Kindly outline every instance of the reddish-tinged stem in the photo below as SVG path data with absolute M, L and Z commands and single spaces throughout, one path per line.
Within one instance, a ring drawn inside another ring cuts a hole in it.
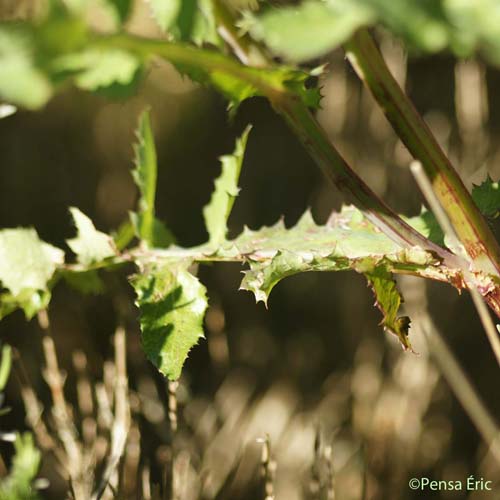
M 433 190 L 448 216 L 476 271 L 500 276 L 500 248 L 494 236 L 459 176 L 442 150 L 428 127 L 390 72 L 381 54 L 368 31 L 363 29 L 357 32 L 346 45 L 346 53 L 355 70 L 371 92 L 400 138 L 414 157 L 421 162 L 427 175 L 432 182 Z

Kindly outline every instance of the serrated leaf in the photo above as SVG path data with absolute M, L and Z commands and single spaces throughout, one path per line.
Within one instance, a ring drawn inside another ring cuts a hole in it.
M 392 275 L 385 266 L 378 266 L 373 270 L 364 274 L 372 288 L 376 298 L 375 304 L 381 312 L 383 316 L 381 325 L 390 332 L 397 336 L 404 350 L 412 350 L 411 344 L 408 337 L 408 332 L 410 324 L 410 319 L 406 316 L 398 316 L 398 311 L 403 300 L 397 288 L 396 283 Z
M 0 231 L 0 281 L 4 288 L 8 289 L 15 298 L 21 297 L 23 293 L 47 290 L 47 286 L 57 267 L 64 262 L 64 255 L 63 251 L 40 240 L 35 230 L 30 228 L 20 228 L 16 229 L 5 229 Z
M 472 187 L 472 196 L 476 204 L 482 213 L 487 216 L 493 218 L 497 217 L 500 211 L 500 186 L 498 182 L 493 182 L 489 176 L 481 185 Z
M 207 307 L 206 288 L 187 269 L 189 262 L 174 262 L 155 267 L 145 269 L 131 280 L 137 296 L 136 303 L 140 311 L 140 317 L 141 335 L 143 348 L 149 360 L 157 367 L 160 372 L 171 380 L 175 380 L 179 378 L 184 363 L 191 348 L 204 336 L 202 325 L 204 314 Z
M 34 41 L 32 33 L 28 29 L 18 26 L 0 26 L 0 99 L 31 109 L 35 109 L 44 105 L 52 95 L 52 85 L 48 77 L 36 66 L 34 58 Z
M 252 78 L 257 76 L 258 72 L 252 68 L 242 68 L 242 71 L 249 76 L 248 80 L 244 75 L 240 76 L 233 75 L 227 72 L 223 69 L 219 70 L 216 66 L 212 71 L 207 71 L 196 65 L 176 64 L 175 66 L 180 73 L 186 75 L 192 80 L 203 85 L 213 86 L 225 97 L 229 100 L 229 108 L 233 116 L 240 104 L 245 100 L 262 94 L 252 82 Z M 258 77 L 265 76 L 264 72 Z M 217 53 L 211 53 L 212 56 Z
M 206 228 L 209 235 L 209 244 L 216 246 L 223 242 L 226 238 L 227 232 L 227 221 L 231 212 L 235 199 L 239 192 L 238 182 L 243 160 L 248 137 L 251 127 L 247 127 L 241 136 L 236 142 L 235 148 L 232 154 L 220 157 L 221 167 L 221 173 L 215 182 L 215 189 L 211 197 L 209 204 L 204 207 L 203 212 Z
M 334 271 L 347 270 L 351 268 L 349 260 L 342 257 L 333 255 L 324 257 L 315 258 L 312 254 L 298 253 L 281 248 L 269 262 L 254 262 L 250 261 L 250 270 L 244 272 L 244 277 L 241 284 L 240 289 L 247 290 L 253 292 L 257 302 L 263 301 L 266 305 L 268 298 L 273 288 L 285 277 L 294 275 L 302 272 L 319 271 Z
M 314 110 L 318 109 L 320 107 L 321 95 L 320 90 L 317 86 L 309 87 L 306 84 L 307 80 L 314 74 L 315 70 L 310 73 L 303 72 L 285 68 L 284 67 L 281 71 L 284 86 L 298 96 L 306 106 Z
M 77 237 L 67 240 L 67 244 L 76 255 L 78 262 L 86 266 L 105 260 L 107 258 L 115 256 L 116 254 L 112 238 L 108 235 L 97 230 L 90 219 L 77 208 L 71 206 L 70 211 L 77 230 Z
M 149 110 L 145 110 L 141 115 L 139 119 L 139 125 L 136 134 L 138 140 L 134 147 L 135 155 L 135 169 L 131 172 L 135 182 L 139 189 L 140 195 L 138 202 L 138 213 L 131 213 L 131 221 L 137 236 L 149 245 L 153 247 L 165 247 L 174 241 L 173 235 L 166 227 L 163 223 L 155 218 L 155 205 L 157 174 L 157 159 L 153 133 L 151 125 L 150 114 Z
M 382 324 L 384 328 L 397 336 L 405 349 L 412 350 L 408 338 L 409 318 L 396 316 L 402 301 L 391 273 L 400 271 L 413 274 L 424 272 L 438 277 L 440 271 L 440 262 L 427 252 L 417 247 L 404 248 L 395 243 L 368 221 L 359 210 L 353 207 L 344 207 L 340 213 L 333 214 L 325 225 L 317 225 L 308 211 L 295 226 L 287 229 L 281 220 L 273 226 L 254 231 L 247 229 L 237 238 L 229 242 L 217 252 L 217 257 L 221 258 L 239 255 L 246 258 L 251 270 L 245 272 L 241 288 L 253 292 L 257 300 L 266 303 L 272 288 L 284 278 L 301 272 L 318 271 L 334 271 L 353 270 L 366 276 L 377 297 L 376 305 L 383 314 Z M 443 276 L 448 276 L 445 270 Z
M 360 211 L 352 207 L 344 207 L 341 213 L 333 214 L 325 225 L 317 225 L 308 211 L 295 226 L 287 229 L 281 221 L 271 227 L 266 227 L 256 231 L 246 230 L 237 238 L 218 251 L 218 255 L 223 256 L 225 251 L 230 255 L 235 252 L 246 257 L 250 265 L 250 270 L 246 272 L 240 288 L 254 292 L 257 300 L 265 302 L 274 286 L 283 278 L 300 272 L 315 271 L 338 271 L 351 269 L 361 273 L 370 273 L 382 264 L 389 269 L 400 267 L 407 270 L 428 268 L 437 263 L 432 255 L 418 248 L 402 248 L 381 232 L 365 219 Z
M 250 23 L 250 31 L 253 37 L 266 43 L 269 48 L 276 54 L 292 61 L 302 61 L 318 57 L 325 54 L 348 39 L 354 32 L 358 28 L 372 20 L 373 16 L 372 10 L 361 2 L 349 0 L 331 0 L 327 2 L 316 0 L 309 0 L 301 4 L 289 6 L 279 9 L 270 9 L 259 17 L 254 17 Z
M 244 66 L 229 58 L 220 52 L 208 49 L 200 49 L 185 45 L 173 45 L 177 50 L 170 55 L 165 55 L 181 74 L 186 75 L 194 81 L 214 88 L 224 95 L 229 101 L 229 109 L 233 115 L 242 101 L 254 96 L 265 96 L 287 94 L 293 99 L 299 98 L 307 107 L 317 108 L 321 97 L 318 88 L 308 88 L 306 82 L 313 74 L 285 66 L 279 66 L 275 68 L 260 68 Z

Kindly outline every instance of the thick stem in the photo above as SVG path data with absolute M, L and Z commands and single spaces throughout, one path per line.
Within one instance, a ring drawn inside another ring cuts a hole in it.
M 383 58 L 368 31 L 363 29 L 357 32 L 346 45 L 346 53 L 355 70 L 368 87 L 398 135 L 413 156 L 421 162 L 427 175 L 431 180 L 434 192 L 445 210 L 476 271 L 480 271 L 498 276 L 500 272 L 500 248 L 494 236 L 454 168 L 438 144 L 429 128 L 391 74 Z

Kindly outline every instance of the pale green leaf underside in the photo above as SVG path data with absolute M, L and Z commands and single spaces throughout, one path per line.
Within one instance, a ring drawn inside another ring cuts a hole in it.
M 325 225 L 317 225 L 308 210 L 294 227 L 286 228 L 282 220 L 270 227 L 264 227 L 256 231 L 246 228 L 240 236 L 228 243 L 225 249 L 237 248 L 242 254 L 249 255 L 252 260 L 263 260 L 271 258 L 281 250 L 285 250 L 300 254 L 305 258 L 310 257 L 316 257 L 325 258 L 334 256 L 354 260 L 367 257 L 383 258 L 381 257 L 399 256 L 418 265 L 424 265 L 433 261 L 429 254 L 418 248 L 404 249 L 370 223 L 359 210 L 351 206 L 344 206 L 340 213 L 333 213 Z
M 64 263 L 64 252 L 40 240 L 35 230 L 30 228 L 0 230 L 0 286 L 7 290 L 0 295 L 0 319 L 19 308 L 23 310 L 27 318 L 31 319 L 38 311 L 46 307 L 50 299 L 49 282 L 53 277 L 58 267 Z
M 187 269 L 189 262 L 179 261 L 167 263 L 161 266 L 153 266 L 142 270 L 140 274 L 132 278 L 131 282 L 135 290 L 137 297 L 136 303 L 140 311 L 140 321 L 143 348 L 148 358 L 159 370 L 163 374 L 171 380 L 175 380 L 179 378 L 181 370 L 190 349 L 204 336 L 202 326 L 204 314 L 207 307 L 206 288 Z
M 87 266 L 102 261 L 107 258 L 115 256 L 116 254 L 112 238 L 106 234 L 97 230 L 91 220 L 77 208 L 71 206 L 70 211 L 77 230 L 77 237 L 67 240 L 67 244 L 76 255 L 78 262 Z
M 40 240 L 35 230 L 30 228 L 19 228 L 17 229 L 5 229 L 0 232 L 0 281 L 3 287 L 9 290 L 14 297 L 20 296 L 23 292 L 28 291 L 47 290 L 47 284 L 52 277 L 58 266 L 64 263 L 64 255 L 63 251 Z
M 220 157 L 221 165 L 221 173 L 215 182 L 215 189 L 212 194 L 209 204 L 204 207 L 203 212 L 206 228 L 209 235 L 209 244 L 216 246 L 223 242 L 226 238 L 227 232 L 227 222 L 233 205 L 239 191 L 238 182 L 244 157 L 245 150 L 249 132 L 251 128 L 247 127 L 240 138 L 236 142 L 235 148 L 232 154 Z
M 287 229 L 281 220 L 273 226 L 254 231 L 246 228 L 240 236 L 220 247 L 216 256 L 224 260 L 242 260 L 250 263 L 250 270 L 246 272 L 241 287 L 254 292 L 257 300 L 266 302 L 273 287 L 283 278 L 300 272 L 315 271 L 338 271 L 351 269 L 364 273 L 372 271 L 378 266 L 383 264 L 389 269 L 401 269 L 408 270 L 431 269 L 437 262 L 432 255 L 417 247 L 404 249 L 395 243 L 364 218 L 361 212 L 353 207 L 344 207 L 341 213 L 333 213 L 326 225 L 317 225 L 308 211 L 294 227 Z M 200 252 L 210 252 L 210 246 L 199 248 Z

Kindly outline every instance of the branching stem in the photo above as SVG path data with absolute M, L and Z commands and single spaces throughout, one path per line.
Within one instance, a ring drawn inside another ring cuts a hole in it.
M 451 224 L 469 256 L 475 270 L 498 276 L 500 272 L 500 247 L 494 236 L 456 171 L 440 147 L 429 128 L 392 75 L 370 34 L 366 29 L 361 29 L 350 39 L 345 48 L 348 57 L 355 70 L 371 92 L 400 138 L 414 157 L 422 163 L 424 169 L 432 184 L 433 191 L 446 212 Z
M 408 225 L 379 198 L 362 180 L 353 170 L 331 143 L 307 107 L 296 94 L 289 90 L 284 83 L 278 80 L 273 69 L 247 67 L 231 58 L 217 52 L 197 48 L 187 45 L 143 38 L 125 34 L 106 36 L 95 36 L 95 45 L 123 49 L 134 53 L 143 58 L 158 56 L 180 66 L 193 66 L 209 73 L 216 71 L 252 85 L 263 95 L 267 97 L 277 112 L 282 115 L 295 134 L 306 148 L 328 179 L 357 206 L 365 211 L 367 218 L 382 231 L 403 247 L 418 246 L 436 254 L 450 267 L 460 267 L 460 260 L 450 252 L 434 244 Z

